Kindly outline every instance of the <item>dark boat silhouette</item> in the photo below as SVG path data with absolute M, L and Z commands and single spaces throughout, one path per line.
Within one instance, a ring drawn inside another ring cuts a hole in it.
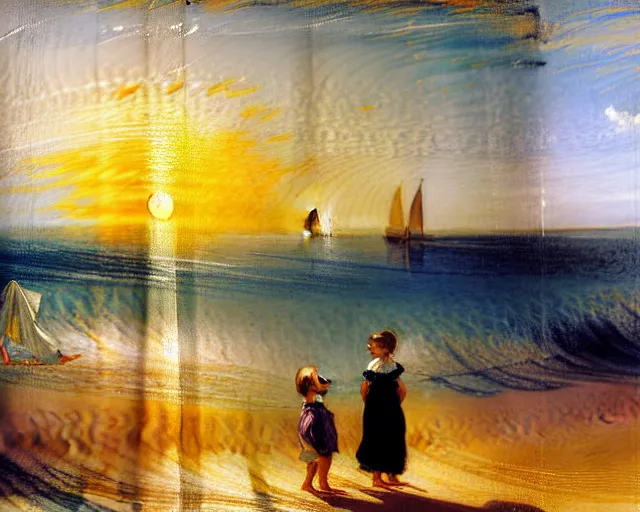
M 319 216 L 316 207 L 309 212 L 307 217 L 304 222 L 304 229 L 308 236 L 315 237 L 321 236 L 323 235 Z

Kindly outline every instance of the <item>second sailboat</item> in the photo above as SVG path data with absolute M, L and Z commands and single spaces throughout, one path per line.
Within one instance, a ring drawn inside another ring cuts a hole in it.
M 409 213 L 408 223 L 405 225 L 402 201 L 402 186 L 399 186 L 394 195 L 390 212 L 389 224 L 385 232 L 385 239 L 390 242 L 395 243 L 414 241 L 419 242 L 433 239 L 433 235 L 425 235 L 424 230 L 424 222 L 422 190 L 423 179 L 420 184 L 412 202 Z

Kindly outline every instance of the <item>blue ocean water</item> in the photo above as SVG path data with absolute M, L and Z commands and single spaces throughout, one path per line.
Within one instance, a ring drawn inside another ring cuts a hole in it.
M 89 385 L 105 393 L 138 393 L 142 385 L 141 374 L 153 370 L 147 340 L 151 331 L 162 331 L 166 325 L 150 325 L 150 307 L 174 296 L 176 314 L 159 322 L 176 322 L 184 389 L 191 389 L 196 400 L 264 404 L 287 401 L 294 395 L 293 376 L 298 367 L 313 363 L 335 380 L 334 393 L 352 393 L 369 358 L 365 345 L 370 333 L 387 328 L 395 329 L 401 339 L 396 357 L 406 368 L 406 383 L 425 392 L 441 387 L 482 396 L 510 389 L 547 390 L 581 381 L 630 381 L 640 374 L 638 287 L 639 244 L 633 231 L 604 231 L 569 235 L 539 236 L 441 238 L 420 246 L 390 246 L 379 236 L 319 238 L 304 241 L 294 236 L 218 237 L 205 240 L 189 258 L 150 258 L 144 249 L 120 248 L 55 236 L 38 241 L 4 237 L 0 245 L 2 286 L 12 279 L 43 295 L 37 321 L 53 336 L 64 353 L 81 353 L 83 358 L 59 367 L 9 367 L 0 377 L 7 383 L 65 388 Z M 160 377 L 145 383 L 162 389 L 168 384 Z

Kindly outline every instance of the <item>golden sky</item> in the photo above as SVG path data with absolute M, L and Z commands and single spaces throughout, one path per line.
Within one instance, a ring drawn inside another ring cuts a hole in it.
M 282 187 L 287 178 L 304 174 L 310 168 L 311 162 L 286 162 L 279 147 L 294 142 L 294 135 L 288 132 L 278 133 L 268 129 L 258 132 L 255 128 L 269 123 L 278 116 L 278 110 L 259 104 L 250 104 L 240 110 L 233 129 L 204 129 L 188 117 L 179 98 L 184 84 L 175 82 L 161 88 L 136 84 L 120 87 L 101 103 L 92 116 L 77 116 L 83 121 L 77 130 L 90 134 L 72 148 L 53 152 L 30 159 L 28 163 L 38 193 L 63 191 L 62 197 L 47 208 L 71 221 L 91 221 L 111 234 L 113 226 L 146 224 L 150 219 L 146 201 L 153 192 L 164 191 L 172 196 L 175 208 L 172 220 L 178 228 L 196 229 L 211 233 L 251 233 L 300 231 L 306 212 L 286 200 L 291 188 Z M 233 78 L 208 86 L 207 95 L 217 102 L 230 102 L 239 97 L 252 95 L 259 87 L 236 84 Z M 129 132 L 119 127 L 134 127 Z

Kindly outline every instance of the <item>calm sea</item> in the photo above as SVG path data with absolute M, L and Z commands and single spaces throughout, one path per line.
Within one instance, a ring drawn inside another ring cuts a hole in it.
M 60 367 L 13 366 L 0 372 L 3 383 L 74 390 L 90 388 L 97 394 L 136 394 L 144 384 L 141 375 L 159 371 L 157 378 L 148 377 L 144 386 L 161 390 L 170 385 L 152 359 L 149 339 L 173 332 L 178 340 L 182 384 L 197 400 L 230 404 L 297 405 L 292 382 L 297 367 L 313 363 L 335 381 L 333 393 L 353 393 L 369 358 L 366 348 L 369 333 L 386 328 L 394 329 L 401 339 L 396 358 L 407 368 L 405 379 L 414 389 L 428 393 L 442 387 L 480 396 L 512 389 L 547 390 L 579 381 L 620 381 L 634 379 L 640 372 L 638 265 L 640 246 L 633 231 L 602 231 L 560 236 L 476 237 L 442 239 L 410 248 L 389 246 L 380 236 L 309 239 L 294 237 L 215 237 L 200 245 L 193 258 L 150 258 L 144 249 L 126 249 L 79 242 L 54 236 L 41 241 L 5 237 L 0 244 L 0 274 L 3 286 L 11 279 L 43 295 L 37 321 L 53 336 L 64 353 L 82 353 L 82 358 Z

